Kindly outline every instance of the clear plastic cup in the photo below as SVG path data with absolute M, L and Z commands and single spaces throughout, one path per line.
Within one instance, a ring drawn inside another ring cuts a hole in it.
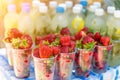
M 111 53 L 113 46 L 114 45 L 104 46 L 100 46 L 96 45 L 95 50 L 93 56 L 93 67 L 92 67 L 94 72 L 101 73 L 106 72 L 107 68 L 108 68 L 110 59 Z
M 32 49 L 15 49 L 11 50 L 13 51 L 13 57 L 14 67 L 14 71 L 17 78 L 24 78 L 29 77 L 30 73 L 30 65 L 31 55 Z
M 35 76 L 36 80 L 53 80 L 54 76 L 55 62 L 55 58 L 54 57 L 52 58 L 39 58 L 35 56 L 34 55 L 33 53 L 33 58 L 35 69 Z
M 56 60 L 56 66 L 55 70 L 56 68 L 55 73 L 56 77 L 55 80 L 71 80 L 72 71 L 73 69 L 74 61 L 75 53 L 74 52 L 72 53 L 60 53 Z
M 75 63 L 75 76 L 87 77 L 88 76 L 91 69 L 91 68 L 92 64 L 91 66 L 92 62 L 91 64 L 93 54 L 93 50 L 82 49 L 78 49 L 77 54 L 76 52 Z
M 13 68 L 13 60 L 12 53 L 13 55 L 12 50 L 13 49 L 11 43 L 4 43 L 6 47 L 7 56 L 8 60 L 8 62 L 11 68 Z

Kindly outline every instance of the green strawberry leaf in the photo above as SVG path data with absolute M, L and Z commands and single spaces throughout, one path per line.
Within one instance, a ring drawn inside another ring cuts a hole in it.
M 15 38 L 17 39 L 13 38 L 12 41 L 12 46 L 16 49 L 18 49 L 20 45 L 20 38 Z
M 58 38 L 56 38 L 54 42 L 51 43 L 52 46 L 58 46 L 60 43 L 60 39 Z
M 87 43 L 83 45 L 84 50 L 85 49 L 92 50 L 94 47 L 96 43 L 94 42 L 90 42 L 92 43 Z
M 76 42 L 76 48 L 82 48 L 82 39 L 78 40 Z

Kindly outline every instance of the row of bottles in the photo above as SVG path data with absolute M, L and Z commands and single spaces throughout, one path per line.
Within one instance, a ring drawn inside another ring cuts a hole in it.
M 19 15 L 16 11 L 16 6 L 13 4 L 8 5 L 8 12 L 4 19 L 5 32 L 5 36 L 10 28 L 18 28 L 21 32 L 26 33 L 30 35 L 34 38 L 37 35 L 44 35 L 50 33 L 58 32 L 61 28 L 68 27 L 69 27 L 72 32 L 74 33 L 80 30 L 85 26 L 89 27 L 94 32 L 98 31 L 102 33 L 103 35 L 107 34 L 111 36 L 112 38 L 113 33 L 115 33 L 114 31 L 117 30 L 116 33 L 119 33 L 120 33 L 119 24 L 119 13 L 120 11 L 118 10 L 115 11 L 115 7 L 112 6 L 108 7 L 107 12 L 106 14 L 103 8 L 101 8 L 101 4 L 98 2 L 96 2 L 89 6 L 87 6 L 87 1 L 85 0 L 81 0 L 80 4 L 75 4 L 73 7 L 73 2 L 71 1 L 66 1 L 65 3 L 57 4 L 57 2 L 55 1 L 50 1 L 48 8 L 45 3 L 40 3 L 39 0 L 33 0 L 32 4 L 32 8 L 30 8 L 30 4 L 28 3 L 22 3 L 21 13 L 20 11 Z M 115 22 L 114 23 L 114 24 L 111 23 Z

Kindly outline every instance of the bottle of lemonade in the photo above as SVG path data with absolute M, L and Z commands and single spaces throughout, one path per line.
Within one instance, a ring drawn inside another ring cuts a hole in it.
M 50 1 L 49 4 L 49 14 L 52 19 L 56 14 L 57 1 L 56 3 L 56 1 Z
M 18 26 L 18 14 L 16 12 L 16 6 L 13 4 L 9 4 L 8 7 L 8 13 L 5 15 L 4 20 L 5 33 L 5 37 L 7 37 L 7 33 L 9 29 L 13 28 L 17 28 Z
M 107 14 L 106 19 L 107 17 L 106 21 L 108 29 L 107 34 L 108 32 L 108 34 L 112 39 L 113 32 L 113 28 L 111 27 L 111 23 L 113 23 L 112 20 L 113 22 L 114 15 L 115 7 L 111 6 L 108 6 L 107 9 Z
M 92 6 L 89 6 L 88 11 L 88 13 L 85 19 L 85 25 L 88 27 L 90 27 L 92 19 L 93 20 L 95 16 L 95 11 L 97 8 L 98 7 L 94 5 L 90 5 Z
M 120 45 L 120 10 L 115 10 L 114 13 L 114 17 L 112 21 L 110 21 L 112 22 L 108 24 L 110 25 L 109 28 L 111 27 L 112 28 L 112 32 L 114 32 L 110 35 L 112 35 L 112 40 L 114 41 L 112 41 L 114 45 L 113 48 L 112 55 L 110 61 L 110 66 L 113 66 L 111 67 L 115 66 L 114 67 L 120 65 L 120 61 L 119 63 L 120 57 L 120 47 L 119 49 Z
M 48 7 L 46 6 L 39 6 L 39 12 L 40 14 L 36 21 L 35 25 L 36 27 L 36 35 L 45 35 L 45 34 L 50 32 L 49 28 L 50 28 L 51 19 L 49 15 L 48 14 Z
M 80 4 L 75 4 L 74 7 L 80 7 L 80 15 L 81 15 L 84 20 L 85 18 L 84 12 L 83 14 L 82 12 L 83 6 Z
M 66 7 L 67 7 L 66 12 L 66 14 L 68 21 L 69 24 L 68 27 L 71 25 L 72 17 L 73 13 L 72 12 L 73 2 L 71 1 L 65 1 Z
M 33 20 L 30 14 L 30 4 L 28 3 L 22 3 L 22 10 L 19 16 L 18 23 L 18 29 L 22 32 L 30 35 L 34 41 L 35 34 L 34 31 L 35 33 L 35 28 Z
M 95 14 L 95 18 L 92 20 L 90 28 L 94 31 L 92 32 L 99 32 L 103 35 L 106 35 L 107 31 L 106 20 L 105 21 L 104 10 L 101 8 L 97 9 L 96 8 Z
M 50 27 L 52 32 L 56 32 L 61 30 L 62 28 L 67 27 L 68 27 L 68 22 L 67 18 L 65 14 L 65 11 L 63 7 L 58 6 L 56 9 L 57 13 L 54 17 L 51 23 L 51 27 Z
M 81 15 L 80 16 L 80 11 L 82 11 L 80 7 L 75 6 L 74 8 L 73 6 L 73 15 L 74 13 L 73 18 L 71 23 L 72 25 L 72 31 L 73 33 L 76 32 L 80 31 L 84 26 L 84 21 Z
M 38 0 L 33 0 L 32 3 L 32 8 L 30 13 L 32 18 L 33 18 L 33 21 L 36 22 L 36 20 L 39 15 L 39 9 L 40 1 Z

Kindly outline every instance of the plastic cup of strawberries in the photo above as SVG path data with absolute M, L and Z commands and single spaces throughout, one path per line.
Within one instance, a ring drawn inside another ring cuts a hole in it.
M 85 77 L 89 76 L 89 73 L 91 69 L 92 65 L 91 64 L 93 52 L 93 50 L 83 49 L 78 49 L 76 54 L 75 61 L 75 76 L 78 76 Z
M 13 68 L 13 62 L 12 51 L 12 47 L 11 43 L 9 43 L 5 42 L 6 50 L 7 54 L 8 62 L 11 68 Z
M 75 52 L 70 52 L 72 53 L 59 53 L 61 54 L 57 57 L 56 64 L 56 79 L 59 80 L 70 80 L 71 78 L 73 68 L 75 55 Z
M 13 56 L 14 70 L 15 74 L 17 78 L 25 78 L 29 76 L 30 74 L 30 67 L 31 55 L 32 49 L 13 49 Z
M 110 40 L 110 37 L 108 36 L 101 36 L 98 42 L 98 43 L 95 47 L 93 55 L 93 62 L 92 63 L 93 67 L 92 67 L 94 72 L 101 73 L 106 72 L 107 68 L 108 69 L 111 56 L 111 52 L 112 52 L 113 45 Z

